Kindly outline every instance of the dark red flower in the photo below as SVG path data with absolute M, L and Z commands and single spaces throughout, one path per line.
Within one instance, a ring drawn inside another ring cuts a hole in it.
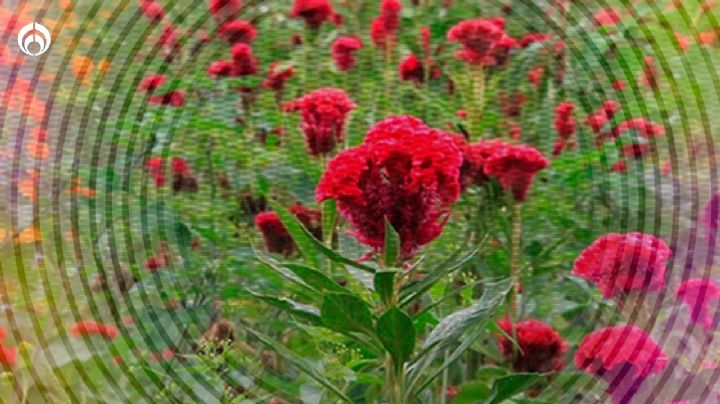
M 626 84 L 623 80 L 619 79 L 613 83 L 613 89 L 617 91 L 621 91 L 625 89 L 627 85 Z
M 145 266 L 149 273 L 154 273 L 163 268 L 165 268 L 166 264 L 164 257 L 160 256 L 156 257 L 149 257 L 146 261 Z
M 162 86 L 166 81 L 166 76 L 157 74 L 159 75 L 154 75 L 146 76 L 140 83 L 138 87 L 139 91 L 147 92 L 151 92 Z
M 263 87 L 277 92 L 282 92 L 285 85 L 286 81 L 293 77 L 295 73 L 295 70 L 293 66 L 287 66 L 283 68 L 279 68 L 280 65 L 277 61 L 270 66 L 267 77 L 263 82 Z
M 576 367 L 605 380 L 608 384 L 608 392 L 612 395 L 614 403 L 629 402 L 627 398 L 632 397 L 647 376 L 660 373 L 667 367 L 669 360 L 667 356 L 652 338 L 643 330 L 633 325 L 625 325 L 602 328 L 587 335 L 583 338 L 575 355 L 574 362 Z
M 86 320 L 75 323 L 71 328 L 70 332 L 73 337 L 100 336 L 108 340 L 112 340 L 117 337 L 119 333 L 116 327 L 111 325 L 107 325 L 91 320 Z
M 613 136 L 616 138 L 620 136 L 627 131 L 634 131 L 639 136 L 647 139 L 655 137 L 664 136 L 665 132 L 664 128 L 660 125 L 654 123 L 644 118 L 633 118 L 622 122 L 615 127 L 613 131 Z
M 519 350 L 514 346 L 512 341 L 503 335 L 498 335 L 498 346 L 501 353 L 507 358 L 512 359 L 513 369 L 518 372 L 533 372 L 542 373 L 559 371 L 564 367 L 563 360 L 563 355 L 567 352 L 568 346 L 567 342 L 561 337 L 559 333 L 550 326 L 538 320 L 532 319 L 525 319 L 513 325 L 507 317 L 497 323 L 505 333 L 514 338 L 519 346 Z
M 359 38 L 352 36 L 340 36 L 332 43 L 331 50 L 333 59 L 338 70 L 342 71 L 346 71 L 351 69 L 355 66 L 356 62 L 355 52 L 364 46 Z
M 238 43 L 233 46 L 231 52 L 234 68 L 233 76 L 244 76 L 256 74 L 258 68 L 257 65 L 257 60 L 253 55 L 252 49 L 249 45 L 242 43 Z
M 212 76 L 221 77 L 229 77 L 234 75 L 235 70 L 234 63 L 230 61 L 224 60 L 214 61 L 209 67 L 208 70 L 208 74 Z
M 531 70 L 528 74 L 528 81 L 532 84 L 536 86 L 539 86 L 542 80 L 544 74 L 544 70 L 546 70 L 542 67 L 536 67 Z
M 164 18 L 165 14 L 160 4 L 155 1 L 151 0 L 141 0 L 139 6 L 143 16 L 147 19 L 149 23 L 154 24 L 158 23 Z
M 159 45 L 170 50 L 174 50 L 180 46 L 180 31 L 171 24 L 166 24 L 158 40 Z
M 628 233 L 611 233 L 597 239 L 581 253 L 574 263 L 572 274 L 583 278 L 596 285 L 605 297 L 609 298 L 622 293 L 654 291 L 660 290 L 665 284 L 666 261 L 671 255 L 671 251 L 663 240 L 655 236 L 636 232 Z
M 709 279 L 695 278 L 681 283 L 677 289 L 676 293 L 676 297 L 684 302 L 688 307 L 693 322 L 701 324 L 707 330 L 712 330 L 718 328 L 718 323 L 713 318 L 717 315 L 717 311 L 720 301 L 720 288 L 716 283 Z
M 714 194 L 707 203 L 704 209 L 701 217 L 701 221 L 707 229 L 710 236 L 711 241 L 714 241 L 717 234 L 720 229 L 720 193 Z
M 565 149 L 573 146 L 571 139 L 575 132 L 576 128 L 576 123 L 573 114 L 575 107 L 574 103 L 566 102 L 562 102 L 555 108 L 555 118 L 554 123 L 558 137 L 553 151 L 553 155 L 558 155 Z
M 514 38 L 509 35 L 503 33 L 503 35 L 496 43 L 494 47 L 493 55 L 495 59 L 495 64 L 499 66 L 504 66 L 507 62 L 510 56 L 512 49 L 518 46 L 518 42 Z
M 177 157 L 173 157 L 171 164 L 172 171 L 174 175 L 189 175 L 190 171 L 187 161 L 182 158 Z
M 412 52 L 399 64 L 399 71 L 400 79 L 404 81 L 413 81 L 416 83 L 422 83 L 424 80 L 424 69 L 422 64 Z
M 307 26 L 312 29 L 318 29 L 325 21 L 337 23 L 340 20 L 334 10 L 329 0 L 295 0 L 291 13 L 291 17 L 304 19 Z
M 504 38 L 504 20 L 500 18 L 495 18 L 491 19 L 477 19 L 462 21 L 451 28 L 448 32 L 447 37 L 448 41 L 459 43 L 464 47 L 455 53 L 456 57 L 471 64 L 478 65 L 492 65 L 497 62 L 494 55 L 498 42 Z
M 151 96 L 148 100 L 148 102 L 156 104 L 164 105 L 168 105 L 174 107 L 179 107 L 183 105 L 185 101 L 185 92 L 181 90 L 173 90 L 161 95 Z
M 17 352 L 15 348 L 7 347 L 0 345 L 0 365 L 7 369 L 11 369 L 15 367 L 17 363 Z
M 517 202 L 521 202 L 525 200 L 528 192 L 537 172 L 545 168 L 549 165 L 549 161 L 536 149 L 532 147 L 524 145 L 513 145 L 501 148 L 495 152 L 488 158 L 484 164 L 484 171 L 486 175 L 497 178 L 501 185 L 506 191 L 511 193 Z
M 241 0 L 209 0 L 209 10 L 215 20 L 219 25 L 237 18 L 238 15 L 242 6 Z
M 371 22 L 371 37 L 374 44 L 383 49 L 387 47 L 390 41 L 394 41 L 395 37 L 400 25 L 400 19 L 399 14 L 402 9 L 402 4 L 397 0 L 382 0 L 380 7 L 380 14 Z
M 604 9 L 606 10 L 601 10 L 595 13 L 593 17 L 595 22 L 595 26 L 608 26 L 615 25 L 620 22 L 621 18 L 617 11 L 613 9 Z
M 334 198 L 342 215 L 350 224 L 353 229 L 352 235 L 376 251 L 384 249 L 385 222 L 386 218 L 400 235 L 403 258 L 410 258 L 419 247 L 433 240 L 441 233 L 449 207 L 460 196 L 459 174 L 463 156 L 448 134 L 428 127 L 419 119 L 408 116 L 388 117 L 374 126 L 369 130 L 362 145 L 344 151 L 331 160 L 317 188 L 316 197 L 319 202 Z
M 519 40 L 518 45 L 522 48 L 526 48 L 534 43 L 548 41 L 552 36 L 548 34 L 538 33 L 528 33 Z
M 480 186 L 486 183 L 488 177 L 484 171 L 484 164 L 488 158 L 498 151 L 506 147 L 510 147 L 510 144 L 498 139 L 481 140 L 477 142 L 468 144 L 466 140 L 460 135 L 452 135 L 453 139 L 463 155 L 463 162 L 460 172 L 460 183 L 463 190 L 471 186 Z
M 592 114 L 587 117 L 585 122 L 591 129 L 595 134 L 600 134 L 602 130 L 609 122 L 607 115 L 602 111 Z
M 296 247 L 290 235 L 278 216 L 276 212 L 260 212 L 255 218 L 255 225 L 262 233 L 266 248 L 268 252 L 281 254 L 287 256 L 291 255 L 295 252 Z
M 285 110 L 291 112 L 299 111 L 302 117 L 302 127 L 305 137 L 308 151 L 313 155 L 322 155 L 330 153 L 334 149 L 335 143 L 343 140 L 345 123 L 348 115 L 356 106 L 343 90 L 334 88 L 320 88 L 284 105 Z
M 157 187 L 164 185 L 163 162 L 162 158 L 158 157 L 153 157 L 148 160 L 148 170 L 150 175 L 154 177 Z
M 611 120 L 620 109 L 620 107 L 619 103 L 613 100 L 606 100 L 601 106 L 601 111 L 605 113 L 606 116 Z
M 232 44 L 242 43 L 245 44 L 249 44 L 257 37 L 257 32 L 254 26 L 250 22 L 238 20 L 233 20 L 222 25 L 218 31 L 218 36 Z

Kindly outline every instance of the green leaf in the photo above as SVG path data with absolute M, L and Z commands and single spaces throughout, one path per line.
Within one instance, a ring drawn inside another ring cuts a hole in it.
M 460 386 L 460 391 L 458 395 L 452 399 L 452 404 L 471 404 L 482 403 L 486 401 L 490 394 L 490 389 L 484 381 L 470 381 Z
M 309 267 L 297 264 L 288 264 L 283 265 L 304 281 L 307 285 L 322 292 L 331 292 L 346 293 L 346 289 L 336 283 L 336 282 L 326 275 L 319 271 Z
M 308 237 L 309 232 L 301 222 L 290 212 L 286 208 L 276 201 L 272 199 L 269 199 L 269 203 L 273 210 L 276 212 L 303 256 L 312 266 L 319 268 L 320 264 L 316 254 L 317 251 L 312 242 Z
M 315 238 L 309 230 L 302 226 L 302 229 L 318 251 L 333 261 L 339 263 L 347 265 L 361 270 L 365 272 L 371 273 L 375 273 L 377 271 L 373 268 L 368 266 L 346 257 L 345 257 L 324 245 L 323 243 Z
M 385 230 L 384 259 L 384 263 L 385 267 L 390 268 L 394 267 L 397 263 L 400 253 L 401 241 L 399 236 L 397 232 L 389 221 L 385 217 Z
M 372 316 L 365 302 L 358 297 L 345 293 L 332 293 L 325 295 L 321 309 L 321 317 L 323 325 L 330 329 L 343 333 L 356 332 L 372 334 L 373 330 L 372 320 Z
M 333 199 L 329 199 L 322 203 L 322 233 L 324 240 L 323 240 L 328 247 L 332 248 L 332 239 L 335 229 L 336 222 L 337 218 L 337 214 L 336 201 Z
M 272 306 L 287 312 L 315 325 L 321 325 L 321 320 L 317 308 L 313 306 L 307 305 L 282 297 L 275 297 L 261 294 L 248 290 L 248 293 Z
M 393 304 L 394 290 L 394 278 L 397 271 L 380 271 L 375 274 L 374 279 L 374 288 L 381 298 L 383 302 L 387 307 Z
M 383 314 L 377 321 L 377 335 L 384 347 L 390 353 L 396 367 L 396 371 L 401 369 L 403 364 L 410 358 L 414 349 L 416 335 L 414 326 L 411 319 L 403 312 L 396 307 L 392 307 Z
M 487 404 L 493 404 L 500 403 L 528 389 L 542 379 L 542 375 L 531 373 L 519 373 L 502 377 L 495 380 L 492 387 L 490 398 Z

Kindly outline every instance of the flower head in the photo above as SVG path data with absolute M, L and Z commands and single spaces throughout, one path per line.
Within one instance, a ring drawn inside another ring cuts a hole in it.
M 618 137 L 625 132 L 630 131 L 635 131 L 640 136 L 647 139 L 657 137 L 664 136 L 665 132 L 663 126 L 654 123 L 644 118 L 633 118 L 624 121 L 617 125 L 613 131 L 613 137 L 617 138 Z
M 422 64 L 414 54 L 410 53 L 399 65 L 399 71 L 400 79 L 404 81 L 413 81 L 416 83 L 422 83 L 424 80 L 424 69 Z
M 151 92 L 162 86 L 166 81 L 166 76 L 158 74 L 156 75 L 150 75 L 145 77 L 140 83 L 138 87 L 139 91 L 147 92 Z
M 399 14 L 402 9 L 402 4 L 397 0 L 382 0 L 380 7 L 380 14 L 371 22 L 371 37 L 376 46 L 383 49 L 387 47 L 389 39 L 395 40 L 394 39 L 400 25 L 400 19 Z
M 358 38 L 353 36 L 340 36 L 335 40 L 331 46 L 332 57 L 338 70 L 342 71 L 346 71 L 351 69 L 355 66 L 356 62 L 355 52 L 363 47 L 362 41 Z
M 234 75 L 235 70 L 233 62 L 225 60 L 220 60 L 212 63 L 208 68 L 208 73 L 210 76 L 221 77 L 229 77 Z
M 86 320 L 75 323 L 71 328 L 70 332 L 73 337 L 100 336 L 108 340 L 112 340 L 118 336 L 119 332 L 116 327 L 90 320 Z
M 532 147 L 524 145 L 510 145 L 512 146 L 502 148 L 491 155 L 484 164 L 484 171 L 486 175 L 497 178 L 501 185 L 507 192 L 511 192 L 516 201 L 521 202 L 525 200 L 528 192 L 537 172 L 545 168 L 549 165 L 549 161 L 536 149 Z
M 218 31 L 218 36 L 232 44 L 240 43 L 249 44 L 256 38 L 257 32 L 254 26 L 250 22 L 238 20 L 233 20 L 222 25 Z
M 526 48 L 535 43 L 548 41 L 552 36 L 548 34 L 539 33 L 535 32 L 533 33 L 529 33 L 522 37 L 518 42 L 518 46 L 522 48 Z
M 676 292 L 676 297 L 684 302 L 688 307 L 693 322 L 701 324 L 707 330 L 717 329 L 718 323 L 713 320 L 720 302 L 720 288 L 716 283 L 709 279 L 695 278 L 684 282 L 679 285 Z
M 554 155 L 558 155 L 564 149 L 572 145 L 569 141 L 574 134 L 576 129 L 576 123 L 573 114 L 575 107 L 574 103 L 566 102 L 562 102 L 555 108 L 555 119 L 554 123 L 558 137 L 553 154 Z
M 241 0 L 209 0 L 209 11 L 218 24 L 223 24 L 236 18 L 239 13 L 242 6 Z
M 611 233 L 597 239 L 581 253 L 574 263 L 572 274 L 583 278 L 596 285 L 605 297 L 611 297 L 622 293 L 652 291 L 660 290 L 665 284 L 666 261 L 671 255 L 671 251 L 664 241 L 656 236 L 635 232 L 629 233 Z
M 7 369 L 11 369 L 15 367 L 17 363 L 17 351 L 15 348 L 7 347 L 0 345 L 0 365 Z
M 179 107 L 183 105 L 185 101 L 185 92 L 182 90 L 172 90 L 164 94 L 151 96 L 147 101 L 154 104 L 164 105 L 168 105 L 174 107 Z
M 257 71 L 257 60 L 253 55 L 252 47 L 244 43 L 239 43 L 232 46 L 231 53 L 234 66 L 233 76 L 246 76 L 255 74 Z
M 158 23 L 164 18 L 165 14 L 163 9 L 161 5 L 155 1 L 151 0 L 141 0 L 139 6 L 143 16 L 147 19 L 149 23 L 154 24 Z
M 498 139 L 481 140 L 473 143 L 468 143 L 461 135 L 453 135 L 453 138 L 463 155 L 463 162 L 460 172 L 460 183 L 463 190 L 471 186 L 480 186 L 486 183 L 488 177 L 484 171 L 484 165 L 487 159 L 499 150 L 510 146 L 510 144 Z
M 326 21 L 338 23 L 339 17 L 335 12 L 329 0 L 295 0 L 291 13 L 291 17 L 304 19 L 307 26 L 312 29 L 317 29 Z
M 617 11 L 613 9 L 605 9 L 597 12 L 593 16 L 596 26 L 610 26 L 615 25 L 620 22 L 621 18 Z
M 277 92 L 281 92 L 284 88 L 286 81 L 293 77 L 295 73 L 295 68 L 292 66 L 288 66 L 281 69 L 279 63 L 276 62 L 271 65 L 266 78 L 263 82 L 263 87 Z
M 513 370 L 520 372 L 537 372 L 542 373 L 561 370 L 563 366 L 563 356 L 568 348 L 566 341 L 550 326 L 538 320 L 532 319 L 526 319 L 514 324 L 506 317 L 497 324 L 507 334 L 515 337 L 520 349 L 513 361 Z M 514 354 L 514 349 L 512 341 L 504 336 L 498 334 L 498 344 L 500 352 L 507 358 L 511 358 Z
M 267 251 L 273 253 L 278 253 L 287 256 L 291 255 L 295 252 L 296 247 L 290 235 L 278 216 L 276 212 L 269 211 L 259 213 L 255 218 L 255 226 L 261 231 Z
M 343 139 L 345 123 L 348 115 L 356 106 L 343 90 L 334 88 L 320 88 L 284 105 L 284 110 L 293 112 L 298 111 L 302 117 L 302 127 L 305 137 L 308 151 L 313 155 L 321 155 L 331 153 L 336 143 Z
M 500 18 L 494 18 L 492 19 L 475 19 L 463 21 L 457 24 L 450 29 L 447 35 L 447 39 L 452 42 L 457 42 L 461 44 L 463 48 L 455 53 L 456 57 L 471 64 L 478 65 L 492 65 L 496 63 L 494 55 L 497 45 L 505 36 L 504 29 L 504 21 Z

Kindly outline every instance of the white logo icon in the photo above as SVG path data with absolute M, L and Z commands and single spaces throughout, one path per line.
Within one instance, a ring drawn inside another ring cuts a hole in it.
M 30 56 L 38 56 L 44 53 L 48 50 L 51 43 L 51 36 L 49 30 L 44 26 L 33 21 L 33 22 L 22 27 L 18 34 L 18 44 L 22 52 Z M 33 44 L 35 44 L 34 48 L 39 48 L 35 51 L 32 51 L 28 48 Z

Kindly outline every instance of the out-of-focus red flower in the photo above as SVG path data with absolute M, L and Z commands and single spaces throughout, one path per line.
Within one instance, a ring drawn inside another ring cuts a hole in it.
M 341 17 L 336 14 L 329 0 L 295 0 L 291 13 L 291 17 L 304 19 L 307 26 L 312 29 L 317 29 L 326 21 L 334 23 L 338 26 L 341 21 Z
M 660 137 L 665 135 L 665 131 L 663 127 L 644 118 L 633 118 L 622 122 L 613 129 L 613 136 L 616 138 L 628 131 L 635 131 L 638 136 L 648 139 L 655 137 Z
M 625 89 L 627 86 L 624 80 L 618 79 L 613 84 L 613 89 L 617 91 L 621 91 Z
M 168 105 L 174 107 L 179 107 L 183 105 L 185 101 L 185 92 L 181 90 L 172 90 L 167 93 L 160 95 L 151 96 L 147 101 L 154 104 L 164 105 Z
M 657 236 L 636 232 L 628 233 L 610 233 L 599 238 L 583 251 L 576 260 L 571 273 L 576 276 L 583 278 L 597 286 L 605 297 L 609 298 L 623 293 L 655 291 L 660 290 L 665 284 L 666 261 L 671 255 L 671 251 L 665 242 Z
M 322 241 L 322 219 L 321 212 L 318 210 L 308 208 L 300 203 L 297 203 L 288 209 L 317 239 Z
M 100 336 L 108 340 L 112 340 L 118 336 L 119 332 L 116 327 L 90 320 L 86 320 L 75 323 L 71 328 L 70 332 L 73 337 Z
M 456 117 L 460 119 L 467 119 L 468 115 L 467 111 L 463 109 L 456 111 Z
M 708 30 L 710 31 L 700 32 L 698 35 L 698 39 L 701 44 L 706 45 L 712 45 L 715 41 L 717 39 L 717 35 L 714 30 Z
M 620 159 L 610 168 L 610 172 L 622 173 L 627 171 L 627 163 L 624 159 Z
M 653 56 L 645 56 L 644 60 L 644 64 L 642 80 L 645 85 L 653 89 L 657 88 L 659 84 L 657 67 L 655 66 L 655 62 Z
M 233 62 L 225 60 L 220 60 L 212 63 L 208 68 L 208 74 L 212 76 L 221 77 L 229 77 L 234 75 L 235 70 Z
M 530 187 L 538 171 L 542 170 L 549 165 L 549 161 L 536 149 L 532 147 L 524 145 L 514 145 L 502 148 L 492 154 L 484 164 L 484 170 L 485 174 L 491 177 L 497 178 L 504 189 L 512 194 L 514 198 L 517 202 L 523 202 L 526 198 Z
M 157 187 L 164 185 L 163 162 L 162 158 L 158 157 L 153 157 L 148 160 L 148 170 L 150 175 L 154 177 Z
M 652 338 L 646 332 L 634 325 L 625 325 L 602 328 L 586 335 L 581 342 L 574 358 L 574 362 L 576 367 L 605 380 L 608 384 L 607 390 L 612 396 L 614 404 L 628 402 L 627 398 L 632 397 L 647 376 L 660 373 L 667 367 L 669 360 L 667 356 Z
M 149 23 L 154 24 L 158 23 L 164 18 L 165 14 L 160 4 L 155 1 L 151 0 L 141 0 L 139 6 L 143 16 L 147 19 Z
M 683 51 L 687 50 L 689 46 L 689 42 L 688 38 L 681 34 L 676 32 L 674 35 L 677 43 L 681 50 Z
M 619 103 L 613 100 L 606 100 L 601 106 L 601 111 L 611 120 L 620 109 L 620 107 Z
M 182 158 L 178 157 L 173 157 L 171 164 L 172 171 L 174 175 L 189 175 L 190 171 L 187 161 Z
M 162 86 L 166 81 L 166 76 L 157 74 L 159 75 L 150 75 L 145 77 L 140 83 L 138 87 L 139 91 L 147 92 L 151 92 Z
M 510 138 L 514 140 L 519 141 L 521 138 L 522 128 L 519 126 L 515 126 L 511 129 L 510 134 Z
M 463 190 L 471 186 L 481 186 L 488 180 L 488 176 L 484 173 L 484 164 L 488 158 L 503 148 L 511 146 L 510 144 L 498 139 L 481 140 L 473 143 L 468 144 L 462 135 L 452 135 L 453 139 L 463 155 L 463 162 L 460 172 L 460 183 Z
M 542 373 L 560 371 L 563 367 L 563 356 L 568 348 L 567 342 L 561 337 L 559 333 L 550 326 L 536 319 L 525 319 L 513 325 L 507 317 L 497 324 L 505 333 L 516 339 L 520 349 L 516 353 L 512 341 L 503 335 L 497 335 L 499 351 L 507 358 L 512 359 L 513 369 L 518 372 L 535 372 Z
M 518 47 L 518 42 L 514 38 L 504 32 L 502 36 L 495 44 L 493 54 L 494 59 L 497 66 L 504 66 L 509 59 L 512 49 Z
M 7 369 L 11 369 L 15 367 L 17 363 L 17 352 L 15 348 L 7 347 L 0 345 L 0 366 L 1 366 Z
M 258 69 L 257 64 L 257 60 L 253 55 L 252 47 L 244 43 L 238 43 L 233 46 L 231 52 L 234 68 L 234 76 L 243 76 L 252 75 L 256 73 Z
M 218 31 L 218 36 L 232 44 L 242 43 L 249 44 L 256 38 L 257 32 L 254 26 L 250 22 L 238 20 L 233 20 L 222 25 Z
M 284 88 L 286 81 L 293 77 L 295 73 L 295 68 L 292 66 L 288 66 L 280 69 L 280 63 L 276 62 L 271 65 L 266 78 L 263 82 L 263 87 L 277 92 L 281 92 Z
M 520 116 L 524 105 L 527 101 L 527 98 L 524 93 L 518 92 L 508 95 L 503 92 L 499 94 L 500 107 L 502 111 L 504 116 L 510 118 L 516 118 Z
M 611 8 L 612 9 L 607 9 L 601 10 L 595 13 L 594 16 L 595 26 L 610 26 L 615 25 L 621 21 L 621 17 L 616 10 Z
M 519 47 L 526 48 L 531 45 L 538 42 L 543 42 L 548 41 L 552 36 L 548 34 L 539 33 L 535 32 L 533 33 L 529 33 L 522 37 L 518 42 Z
M 531 70 L 528 74 L 528 81 L 535 86 L 539 86 L 542 80 L 545 68 L 541 67 L 536 67 Z
M 235 19 L 238 15 L 242 6 L 241 0 L 209 0 L 209 10 L 215 20 L 219 25 Z
M 308 151 L 313 155 L 322 155 L 330 153 L 334 148 L 335 144 L 343 140 L 345 122 L 350 111 L 357 107 L 343 90 L 334 88 L 320 88 L 284 105 L 284 110 L 290 112 L 299 111 L 302 117 L 302 129 L 304 133 Z
M 679 285 L 676 292 L 676 298 L 682 300 L 688 307 L 693 322 L 701 324 L 707 330 L 712 330 L 718 328 L 718 323 L 713 319 L 717 314 L 720 301 L 720 287 L 710 279 L 696 278 L 687 280 Z
M 562 102 L 555 108 L 555 119 L 554 123 L 558 137 L 553 151 L 553 155 L 559 155 L 563 150 L 572 146 L 571 139 L 575 132 L 576 128 L 576 123 L 573 114 L 575 107 L 574 103 L 566 102 Z
M 400 79 L 404 81 L 413 81 L 416 83 L 422 83 L 424 80 L 424 69 L 422 64 L 412 52 L 399 64 L 399 71 Z
M 180 43 L 179 44 L 180 36 L 180 31 L 175 27 L 171 24 L 166 24 L 158 40 L 159 45 L 170 50 L 173 50 L 179 47 Z
M 460 393 L 460 391 L 457 387 L 453 386 L 448 386 L 445 391 L 445 396 L 450 399 L 451 399 L 456 396 Z M 439 395 L 443 395 L 442 389 L 439 390 Z
M 459 177 L 462 155 L 449 134 L 428 127 L 419 119 L 409 116 L 393 116 L 379 122 L 369 130 L 362 145 L 344 151 L 331 160 L 316 189 L 316 199 L 321 202 L 327 199 L 335 199 L 342 216 L 349 222 L 353 229 L 352 235 L 378 252 L 384 248 L 386 219 L 400 235 L 403 258 L 410 258 L 419 247 L 433 240 L 441 233 L 449 207 L 460 195 Z
M 400 25 L 400 19 L 399 14 L 402 9 L 402 4 L 397 0 L 382 0 L 380 7 L 380 14 L 371 22 L 371 39 L 376 46 L 383 49 L 387 47 L 389 42 L 393 41 Z
M 159 257 L 149 257 L 146 261 L 145 266 L 149 273 L 154 273 L 163 268 L 165 268 L 166 264 L 166 263 L 165 259 L 161 256 L 157 256 Z
M 710 240 L 714 243 L 717 235 L 720 230 L 720 193 L 717 193 L 711 197 L 705 206 L 701 218 L 701 222 L 707 229 Z
M 271 212 L 260 212 L 255 218 L 255 225 L 262 233 L 266 248 L 268 252 L 281 254 L 286 256 L 290 256 L 295 252 L 296 248 L 292 238 L 276 213 Z
M 497 62 L 494 55 L 498 42 L 502 40 L 505 36 L 504 29 L 504 20 L 501 18 L 494 18 L 490 19 L 476 19 L 463 21 L 455 25 L 448 31 L 447 38 L 449 42 L 458 42 L 464 47 L 455 53 L 456 57 L 468 63 L 475 65 L 493 65 Z
M 355 52 L 363 47 L 362 41 L 358 38 L 354 36 L 340 36 L 335 40 L 331 46 L 332 57 L 338 70 L 342 71 L 346 71 L 351 69 L 355 66 L 356 62 Z

